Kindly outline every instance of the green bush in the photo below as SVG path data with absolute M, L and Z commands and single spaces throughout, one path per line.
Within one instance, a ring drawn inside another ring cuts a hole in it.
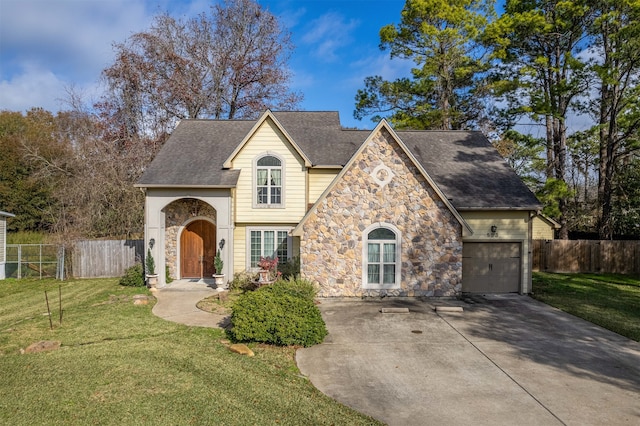
M 119 284 L 123 286 L 137 287 L 141 287 L 145 286 L 144 275 L 143 268 L 141 263 L 136 263 L 135 265 L 130 267 L 125 271 L 125 275 L 120 279 Z
M 255 282 L 257 278 L 256 278 L 255 274 L 251 274 L 246 272 L 240 273 L 234 273 L 233 279 L 230 283 L 230 289 L 235 290 L 250 291 L 254 290 L 258 287 Z
M 327 333 L 325 324 L 309 290 L 310 283 L 301 281 L 286 281 L 282 280 L 254 291 L 242 294 L 234 304 L 231 319 L 232 326 L 228 333 L 230 338 L 235 341 L 252 341 L 284 346 L 297 345 L 308 347 L 322 342 Z
M 169 265 L 165 265 L 165 276 L 166 284 L 172 283 L 173 279 L 170 274 L 170 270 Z
M 155 275 L 155 262 L 150 250 L 151 249 L 148 249 L 146 259 L 145 257 L 146 274 L 149 275 Z
M 284 279 L 277 280 L 270 286 L 273 291 L 279 294 L 288 294 L 304 298 L 313 301 L 317 294 L 317 290 L 311 282 L 303 279 L 295 279 L 292 277 L 286 280 Z
M 300 258 L 301 257 L 297 256 L 290 259 L 288 259 L 285 263 L 278 265 L 278 271 L 281 272 L 283 279 L 297 278 L 300 274 Z

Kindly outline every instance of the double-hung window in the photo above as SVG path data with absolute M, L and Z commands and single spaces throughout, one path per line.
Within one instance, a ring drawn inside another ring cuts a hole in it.
M 285 263 L 289 256 L 289 249 L 290 243 L 288 234 L 288 230 L 282 229 L 253 229 L 249 231 L 249 245 L 250 249 L 249 258 L 249 264 L 250 268 L 256 268 L 261 257 L 269 257 L 271 258 L 278 257 L 280 264 Z
M 373 229 L 371 227 L 365 230 L 363 261 L 363 287 L 372 289 L 397 288 L 400 286 L 400 254 L 399 247 L 400 243 L 399 232 L 395 231 L 389 227 L 376 225 Z
M 256 204 L 259 206 L 281 206 L 283 203 L 283 168 L 281 159 L 272 155 L 266 155 L 257 159 L 255 171 L 256 187 Z

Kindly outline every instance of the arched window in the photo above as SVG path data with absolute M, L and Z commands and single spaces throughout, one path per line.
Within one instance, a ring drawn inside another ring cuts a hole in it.
M 363 286 L 366 288 L 377 289 L 396 288 L 400 288 L 400 266 L 401 264 L 399 231 L 390 225 L 380 224 L 376 224 L 366 229 L 364 237 L 363 258 Z
M 266 155 L 261 157 L 256 161 L 255 174 L 255 191 L 256 197 L 255 201 L 257 206 L 279 206 L 283 204 L 283 171 L 282 162 L 279 158 L 272 155 Z

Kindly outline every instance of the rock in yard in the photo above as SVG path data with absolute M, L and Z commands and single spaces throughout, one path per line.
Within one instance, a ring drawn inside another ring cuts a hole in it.
M 254 355 L 253 351 L 245 345 L 243 344 L 234 344 L 229 347 L 229 348 L 232 352 L 251 357 L 255 356 Z
M 133 304 L 136 305 L 147 305 L 152 298 L 152 297 L 145 295 L 138 294 L 133 296 Z
M 39 341 L 28 346 L 24 351 L 24 353 L 36 353 L 46 351 L 50 351 L 59 349 L 61 345 L 61 341 Z

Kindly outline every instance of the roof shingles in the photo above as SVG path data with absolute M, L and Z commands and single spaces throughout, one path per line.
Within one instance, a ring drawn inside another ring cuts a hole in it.
M 457 209 L 540 209 L 540 203 L 484 136 L 479 132 L 447 131 L 396 131 L 397 134 Z M 223 164 L 257 122 L 254 120 L 184 120 L 178 126 L 137 183 L 141 187 L 234 187 L 241 171 L 224 169 Z M 338 112 L 274 112 L 273 115 L 311 162 L 315 166 L 344 166 L 369 135 L 371 131 L 359 130 L 344 130 L 340 127 Z

